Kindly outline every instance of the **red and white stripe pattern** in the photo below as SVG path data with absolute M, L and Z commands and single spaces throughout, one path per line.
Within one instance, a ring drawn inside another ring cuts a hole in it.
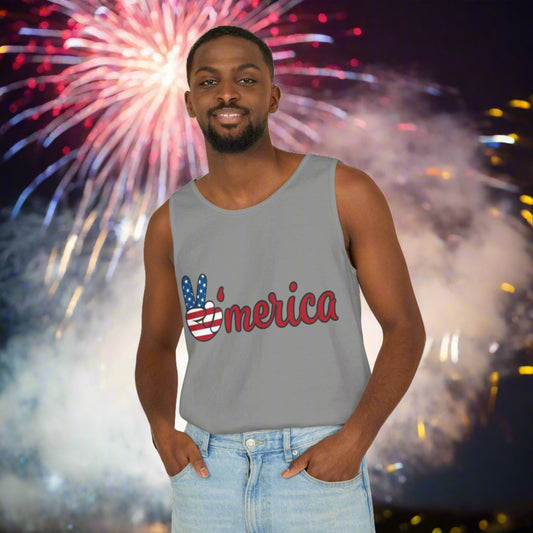
M 186 318 L 187 324 L 192 335 L 197 339 L 201 341 L 206 341 L 212 338 L 218 331 L 222 323 L 222 310 L 214 305 L 213 301 L 206 301 L 204 307 L 196 307 L 188 309 L 186 313 Z

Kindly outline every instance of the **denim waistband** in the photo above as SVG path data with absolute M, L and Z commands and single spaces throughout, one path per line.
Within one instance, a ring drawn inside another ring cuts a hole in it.
M 294 449 L 317 442 L 329 435 L 336 433 L 343 425 L 335 425 L 300 427 L 287 428 L 271 430 L 258 430 L 240 433 L 218 434 L 210 433 L 187 421 L 185 431 L 197 444 L 202 456 L 207 457 L 209 447 L 225 448 L 250 454 L 259 453 L 284 451 L 285 457 L 288 461 L 292 460 L 297 453 Z

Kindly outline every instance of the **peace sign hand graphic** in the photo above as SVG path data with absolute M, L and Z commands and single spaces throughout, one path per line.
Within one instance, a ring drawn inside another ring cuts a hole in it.
M 186 313 L 186 319 L 188 327 L 192 335 L 197 339 L 201 341 L 206 341 L 212 338 L 219 331 L 222 321 L 222 310 L 214 305 L 213 301 L 206 301 L 207 279 L 206 274 L 201 274 L 198 279 L 197 288 L 197 295 L 195 299 L 189 276 L 183 276 L 182 281 L 182 286 L 184 298 L 187 310 Z

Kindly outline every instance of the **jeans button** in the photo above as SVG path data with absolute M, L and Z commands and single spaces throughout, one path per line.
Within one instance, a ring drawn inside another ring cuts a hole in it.
M 254 447 L 256 443 L 255 439 L 251 438 L 250 438 L 246 440 L 245 444 L 248 449 L 250 449 Z

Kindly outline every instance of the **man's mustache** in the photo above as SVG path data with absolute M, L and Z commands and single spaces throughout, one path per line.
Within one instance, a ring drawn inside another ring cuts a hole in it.
M 214 113 L 223 109 L 236 109 L 241 111 L 246 114 L 249 113 L 249 110 L 245 108 L 237 106 L 238 105 L 232 104 L 227 104 L 221 103 L 221 104 L 215 107 L 208 110 L 208 115 L 212 115 Z

